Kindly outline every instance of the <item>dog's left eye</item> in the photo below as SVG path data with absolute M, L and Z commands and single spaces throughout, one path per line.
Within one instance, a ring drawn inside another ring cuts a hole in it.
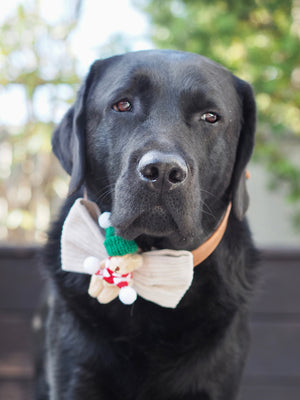
M 119 112 L 128 112 L 132 110 L 132 104 L 126 99 L 124 99 L 114 104 L 112 108 L 116 111 Z
M 200 118 L 202 120 L 212 124 L 218 121 L 219 120 L 219 116 L 216 113 L 212 112 L 209 112 L 202 114 Z

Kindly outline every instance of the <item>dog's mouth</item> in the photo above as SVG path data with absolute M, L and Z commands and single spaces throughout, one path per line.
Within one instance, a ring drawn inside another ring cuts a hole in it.
M 121 219 L 117 217 L 112 213 L 111 221 L 116 230 L 116 234 L 127 240 L 136 240 L 138 243 L 141 236 L 149 245 L 149 243 L 156 247 L 163 247 L 167 246 L 182 249 L 194 238 L 194 232 L 190 223 L 187 222 L 192 220 L 184 216 L 174 215 L 161 205 L 156 205 L 146 211 L 131 216 L 126 219 Z
M 179 228 L 171 214 L 162 206 L 156 206 L 140 214 L 130 217 L 126 220 L 120 221 L 112 216 L 112 222 L 116 229 L 118 235 L 123 237 L 128 240 L 136 239 L 139 235 L 147 235 L 155 237 L 161 237 L 168 236 L 177 231 Z

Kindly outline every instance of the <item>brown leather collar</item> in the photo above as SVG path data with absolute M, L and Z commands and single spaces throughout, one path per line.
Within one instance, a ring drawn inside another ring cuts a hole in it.
M 208 257 L 209 257 L 219 244 L 221 241 L 225 232 L 227 226 L 228 220 L 230 214 L 232 203 L 230 202 L 222 219 L 218 227 L 214 233 L 203 243 L 197 248 L 190 252 L 193 254 L 194 262 L 194 268 L 198 265 Z
M 193 255 L 194 259 L 194 268 L 198 265 L 212 254 L 212 253 L 217 247 L 221 241 L 226 230 L 231 209 L 233 203 L 229 202 L 228 206 L 222 219 L 216 231 L 202 244 L 195 250 L 191 251 Z M 247 169 L 245 172 L 245 177 L 247 180 L 251 177 L 250 173 Z

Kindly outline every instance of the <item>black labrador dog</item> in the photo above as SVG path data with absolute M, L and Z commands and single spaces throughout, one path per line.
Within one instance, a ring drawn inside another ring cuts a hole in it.
M 250 85 L 234 76 L 223 67 L 202 56 L 184 52 L 155 50 L 130 53 L 96 61 L 92 66 L 74 104 L 67 113 L 53 135 L 53 150 L 65 170 L 71 175 L 69 195 L 58 219 L 51 229 L 45 251 L 45 262 L 51 283 L 51 302 L 47 325 L 44 389 L 36 398 L 56 400 L 134 400 L 232 400 L 236 398 L 249 343 L 248 326 L 248 305 L 255 279 L 256 254 L 244 214 L 249 206 L 245 183 L 245 170 L 253 149 L 255 126 L 255 102 Z M 62 225 L 74 201 L 84 193 L 104 211 L 111 211 L 111 221 L 118 235 L 126 239 L 134 239 L 142 251 L 157 249 L 194 250 L 217 230 L 230 201 L 232 208 L 225 233 L 217 249 L 195 268 L 192 285 L 175 309 L 165 308 L 139 297 L 131 307 L 116 300 L 102 306 L 87 293 L 90 278 L 86 275 L 61 271 L 60 242 Z

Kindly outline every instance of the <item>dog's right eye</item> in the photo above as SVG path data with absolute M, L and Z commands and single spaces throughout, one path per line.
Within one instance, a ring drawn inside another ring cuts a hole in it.
M 128 112 L 132 110 L 132 104 L 126 99 L 124 99 L 116 103 L 112 106 L 113 110 L 119 112 Z
M 200 119 L 204 121 L 212 124 L 216 123 L 219 119 L 219 117 L 216 113 L 212 112 L 208 112 L 203 114 L 202 114 L 200 118 Z

